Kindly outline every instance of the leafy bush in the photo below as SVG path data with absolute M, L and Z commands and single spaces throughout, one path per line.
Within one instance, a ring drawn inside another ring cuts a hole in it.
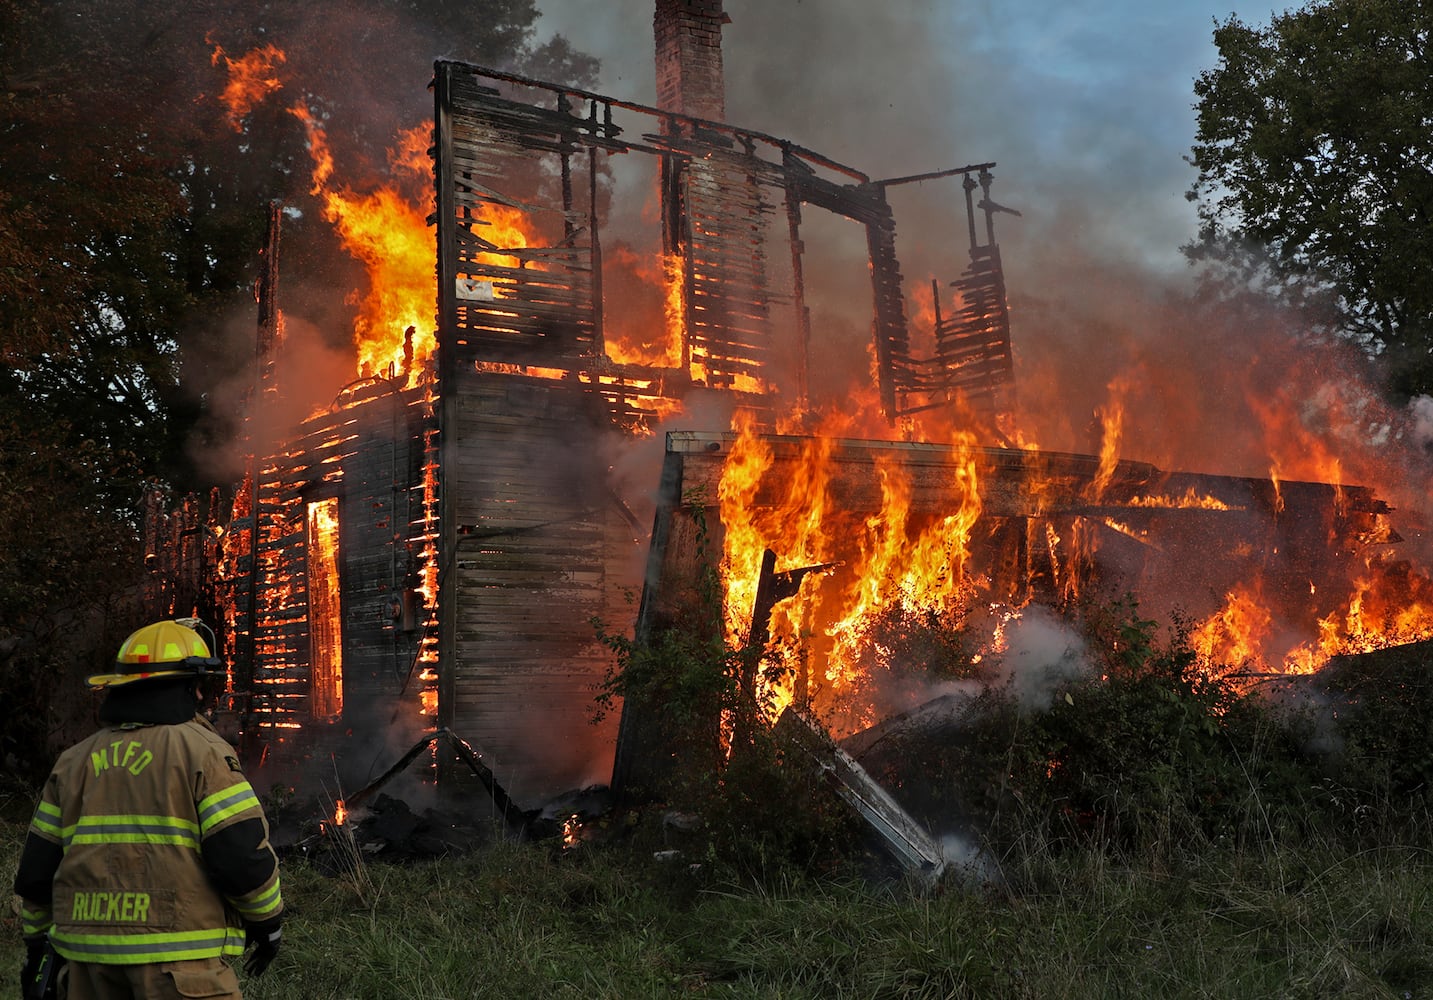
M 996 674 L 987 674 L 980 691 L 938 699 L 894 722 L 876 739 L 866 739 L 860 758 L 914 814 L 936 832 L 979 838 L 999 856 L 1091 847 L 1123 856 L 1139 854 L 1169 857 L 1211 841 L 1240 842 L 1337 827 L 1324 810 L 1332 803 L 1324 760 L 1310 750 L 1312 720 L 1253 693 L 1244 693 L 1198 664 L 1179 622 L 1160 643 L 1155 622 L 1140 617 L 1134 601 L 1085 607 L 1076 619 L 1086 640 L 1089 670 L 1061 679 L 1050 702 L 1032 705 Z
M 1427 793 L 1433 778 L 1433 687 L 1420 646 L 1334 665 L 1319 678 L 1290 678 L 1263 688 L 1240 686 L 1216 666 L 1197 662 L 1185 624 L 1177 619 L 1164 633 L 1128 599 L 1067 610 L 1061 619 L 1079 630 L 1082 671 L 1052 674 L 1051 698 L 1032 705 L 998 657 L 976 657 L 969 620 L 904 604 L 891 605 L 859 629 L 864 698 L 878 691 L 918 707 L 846 739 L 844 746 L 931 832 L 977 842 L 1008 865 L 1022 858 L 1092 849 L 1101 854 L 1176 862 L 1210 844 L 1267 845 L 1280 839 L 1317 837 L 1348 844 L 1385 838 L 1391 829 L 1425 829 Z M 695 591 L 704 596 L 638 644 L 610 639 L 618 660 L 608 690 L 661 705 L 679 765 L 669 795 L 672 803 L 706 817 L 708 849 L 730 861 L 765 868 L 774 860 L 817 869 L 856 841 L 849 816 L 784 755 L 750 689 L 761 651 L 729 648 L 722 640 L 715 575 Z
M 1433 783 L 1433 674 L 1429 674 L 1433 643 L 1424 642 L 1332 660 L 1304 693 L 1305 710 L 1322 732 L 1331 734 L 1324 752 L 1325 768 L 1320 781 L 1326 805 L 1346 829 L 1361 836 L 1407 825 L 1425 826 Z

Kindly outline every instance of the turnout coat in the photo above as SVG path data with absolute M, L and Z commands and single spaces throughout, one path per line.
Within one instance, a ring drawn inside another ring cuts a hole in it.
M 241 770 L 234 751 L 200 714 L 181 724 L 113 724 L 62 753 L 48 778 L 28 831 L 14 886 L 22 901 L 22 931 L 28 940 L 48 934 L 57 953 L 74 962 L 133 965 L 239 955 L 245 948 L 244 926 L 273 920 L 283 913 L 278 866 L 262 806 Z

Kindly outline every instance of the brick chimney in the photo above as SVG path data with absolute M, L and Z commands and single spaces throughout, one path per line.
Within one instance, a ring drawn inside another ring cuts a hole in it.
M 721 44 L 721 27 L 730 20 L 723 10 L 723 0 L 656 0 L 654 19 L 657 101 L 658 108 L 685 115 L 716 121 L 724 120 L 724 83 Z

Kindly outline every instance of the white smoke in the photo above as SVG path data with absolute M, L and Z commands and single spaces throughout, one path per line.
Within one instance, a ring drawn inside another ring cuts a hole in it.
M 1032 712 L 1048 709 L 1059 690 L 1070 682 L 1089 674 L 1092 670 L 1084 639 L 1075 629 L 1044 607 L 1033 605 L 1024 610 L 1019 618 L 1012 621 L 1007 632 L 1008 648 L 1000 663 L 1000 679 L 1006 683 L 1020 706 Z
M 1408 407 L 1413 423 L 1412 433 L 1415 443 L 1425 451 L 1433 451 L 1433 397 L 1421 395 L 1413 398 L 1410 402 Z
M 971 837 L 955 833 L 946 833 L 940 837 L 939 843 L 942 857 L 946 865 L 946 878 L 953 878 L 958 881 L 980 884 L 989 884 L 998 880 L 999 870 L 990 855 Z

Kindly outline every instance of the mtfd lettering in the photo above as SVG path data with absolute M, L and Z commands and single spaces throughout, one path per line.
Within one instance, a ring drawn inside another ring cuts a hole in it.
M 133 775 L 138 775 L 153 759 L 153 753 L 145 749 L 140 742 L 117 740 L 106 746 L 90 753 L 95 776 L 112 767 L 124 769 Z
M 150 895 L 142 892 L 118 892 L 96 891 L 92 892 L 78 892 L 74 895 L 71 919 L 76 922 L 145 922 L 148 918 Z

